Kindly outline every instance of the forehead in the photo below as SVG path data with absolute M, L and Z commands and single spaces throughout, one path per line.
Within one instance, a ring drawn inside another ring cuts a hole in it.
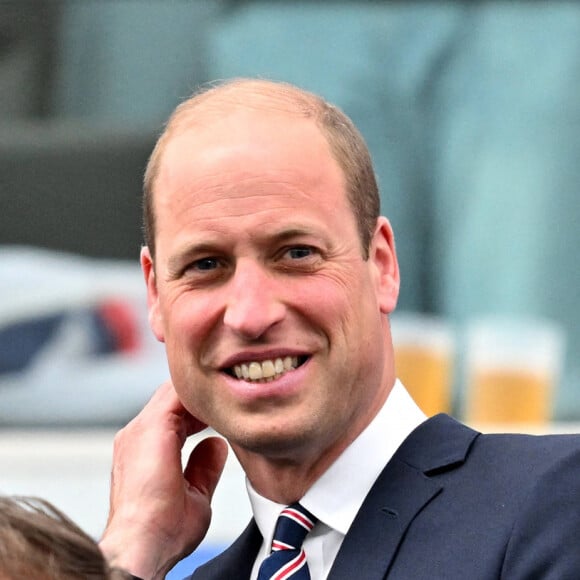
M 230 210 L 235 206 L 238 212 L 255 212 L 258 204 L 277 205 L 281 208 L 298 203 L 332 206 L 336 209 L 347 202 L 344 175 L 332 154 L 329 144 L 313 120 L 272 111 L 241 108 L 229 112 L 221 117 L 212 116 L 199 123 L 188 124 L 176 132 L 168 142 L 160 163 L 155 195 L 155 209 L 159 219 L 168 210 L 181 212 L 194 205 L 198 217 L 205 212 L 218 212 Z

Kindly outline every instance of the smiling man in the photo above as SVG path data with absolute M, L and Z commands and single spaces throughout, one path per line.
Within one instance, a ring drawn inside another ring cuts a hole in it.
M 317 123 L 292 111 L 292 92 L 279 90 L 277 107 L 258 112 L 246 105 L 226 105 L 218 117 L 211 109 L 196 112 L 204 117 L 192 127 L 185 118 L 165 147 L 154 182 L 155 254 L 144 248 L 142 262 L 149 290 L 151 319 L 155 335 L 166 344 L 175 389 L 187 409 L 228 439 L 258 492 L 282 503 L 290 503 L 304 492 L 374 417 L 385 401 L 395 381 L 386 315 L 395 308 L 399 282 L 393 239 L 387 220 L 375 218 L 369 249 L 362 246 L 354 214 L 347 197 L 344 175 Z M 265 99 L 258 83 L 238 89 L 254 99 Z
M 143 578 L 162 578 L 172 565 L 200 542 L 210 521 L 209 503 L 225 459 L 224 442 L 211 437 L 195 450 L 183 473 L 179 454 L 186 437 L 208 425 L 227 439 L 245 471 L 254 518 L 240 538 L 222 555 L 193 573 L 194 579 L 344 578 L 482 578 L 565 578 L 580 570 L 580 556 L 572 540 L 580 531 L 580 438 L 530 438 L 514 436 L 483 436 L 443 415 L 427 420 L 396 379 L 388 316 L 396 307 L 400 274 L 389 220 L 379 215 L 379 196 L 369 153 L 359 132 L 342 112 L 319 97 L 283 83 L 242 79 L 210 87 L 182 104 L 173 114 L 151 157 L 145 180 L 145 246 L 141 253 L 152 331 L 165 344 L 172 378 L 116 439 L 110 518 L 101 546 L 111 560 Z

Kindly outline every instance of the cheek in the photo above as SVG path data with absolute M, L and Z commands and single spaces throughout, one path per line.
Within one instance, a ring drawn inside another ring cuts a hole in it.
M 204 388 L 204 384 L 198 378 L 194 379 L 188 376 L 182 377 L 172 371 L 172 380 L 177 394 L 185 409 L 193 416 L 202 422 L 208 424 L 214 423 L 214 417 L 210 410 L 217 408 L 210 399 L 209 392 Z
M 369 290 L 370 286 L 354 281 L 352 287 L 346 292 L 342 292 L 330 295 L 319 305 L 318 316 L 323 316 L 330 334 L 331 348 L 338 351 L 348 369 L 347 373 L 352 373 L 361 379 L 374 368 L 382 355 L 383 343 L 382 315 L 375 293 Z
M 335 332 L 339 332 L 345 335 L 360 334 L 364 335 L 366 323 L 375 321 L 379 310 L 375 294 L 370 290 L 370 286 L 363 279 L 351 277 L 345 278 L 328 277 L 321 283 L 303 288 L 296 292 L 296 302 L 303 311 L 307 309 L 310 317 Z
M 293 292 L 291 301 L 296 309 L 311 325 L 322 329 L 325 334 L 333 333 L 340 329 L 345 311 L 348 306 L 343 294 L 336 286 L 328 284 L 325 285 L 317 284 L 302 287 Z
M 215 307 L 217 300 L 197 296 L 188 293 L 184 293 L 163 302 L 163 317 L 165 321 L 165 328 L 166 342 L 176 343 L 182 342 L 186 344 L 194 343 L 209 333 L 215 322 L 217 311 Z

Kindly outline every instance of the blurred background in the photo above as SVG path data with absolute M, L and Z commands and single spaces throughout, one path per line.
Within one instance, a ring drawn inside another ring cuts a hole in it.
M 0 297 L 0 491 L 47 494 L 97 536 L 104 522 L 111 434 L 140 408 L 167 373 L 163 350 L 148 333 L 143 288 L 139 271 L 141 178 L 147 158 L 169 112 L 203 82 L 235 76 L 257 76 L 288 81 L 318 93 L 342 107 L 361 130 L 371 149 L 382 194 L 382 210 L 395 229 L 402 281 L 398 311 L 442 321 L 452 334 L 448 411 L 464 419 L 467 384 L 464 371 L 468 330 L 473 321 L 490 316 L 548 322 L 562 338 L 549 419 L 555 427 L 580 421 L 580 271 L 578 253 L 580 235 L 580 5 L 576 2 L 472 1 L 468 2 L 370 1 L 84 0 L 0 1 Z M 21 470 L 38 462 L 39 436 L 45 445 L 43 456 L 71 476 L 52 486 Z M 220 544 L 238 532 L 247 516 L 221 522 L 221 512 L 215 516 L 222 527 L 208 541 Z M 69 472 L 76 456 L 103 468 L 81 482 Z M 233 464 L 231 483 L 224 484 L 228 499 L 243 491 L 243 478 Z M 86 506 L 86 489 L 94 489 L 95 501 Z

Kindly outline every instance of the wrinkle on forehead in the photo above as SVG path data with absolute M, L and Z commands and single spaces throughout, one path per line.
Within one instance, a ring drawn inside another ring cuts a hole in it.
M 273 223 L 282 223 L 295 216 L 297 207 L 301 203 L 310 204 L 311 196 L 299 193 L 303 201 L 297 202 L 297 195 L 290 199 L 288 194 L 265 193 L 243 194 L 234 199 L 227 197 L 219 197 L 206 200 L 193 204 L 186 197 L 181 203 L 177 203 L 169 208 L 160 212 L 160 219 L 164 215 L 168 215 L 170 220 L 176 220 L 177 227 L 185 227 L 197 224 L 201 227 L 226 233 L 242 218 L 248 226 L 264 228 Z M 306 227 L 311 220 L 310 215 L 301 215 L 298 222 Z
M 175 204 L 179 206 L 184 204 L 194 207 L 199 211 L 203 211 L 207 208 L 223 207 L 237 211 L 246 206 L 250 206 L 253 212 L 257 204 L 267 202 L 270 207 L 278 207 L 282 208 L 291 206 L 297 202 L 302 203 L 316 203 L 321 196 L 317 195 L 319 191 L 315 183 L 308 187 L 297 187 L 290 182 L 278 179 L 266 180 L 259 176 L 235 181 L 212 183 L 207 179 L 191 181 L 187 186 L 173 192 L 167 191 L 158 196 L 160 207 L 170 208 Z
M 296 204 L 328 205 L 328 180 L 334 180 L 337 193 L 332 202 L 334 206 L 343 202 L 347 204 L 344 179 L 340 170 L 331 174 L 323 168 L 318 172 L 305 171 L 298 164 L 272 168 L 265 166 L 257 172 L 255 166 L 249 170 L 243 165 L 231 167 L 232 163 L 225 167 L 221 164 L 212 162 L 206 171 L 202 164 L 196 165 L 182 159 L 168 168 L 159 183 L 157 198 L 159 215 L 167 211 L 174 215 L 192 211 L 198 215 L 214 214 L 239 215 L 252 214 L 261 211 L 261 206 L 266 206 L 270 209 L 296 209 Z

